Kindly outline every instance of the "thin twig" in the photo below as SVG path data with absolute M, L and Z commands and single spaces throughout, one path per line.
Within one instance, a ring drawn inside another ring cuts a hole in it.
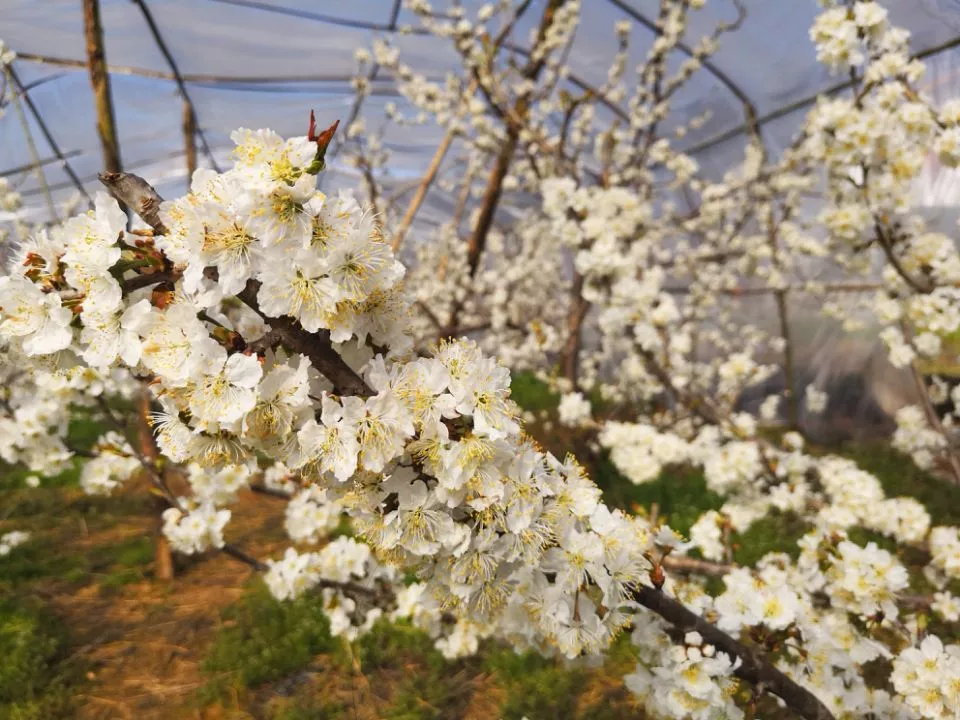
M 176 272 L 156 272 L 154 273 L 137 275 L 122 282 L 121 286 L 124 293 L 128 294 L 136 290 L 158 284 L 175 282 L 181 275 Z

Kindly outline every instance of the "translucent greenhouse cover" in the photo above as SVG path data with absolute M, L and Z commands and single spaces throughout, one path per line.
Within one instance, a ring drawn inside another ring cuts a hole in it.
M 390 35 L 405 62 L 431 79 L 457 65 L 449 41 L 399 29 L 418 26 L 417 18 L 395 0 L 101 0 L 101 10 L 123 166 L 148 178 L 165 197 L 182 193 L 187 186 L 180 94 L 173 72 L 175 66 L 194 105 L 201 134 L 219 165 L 228 164 L 231 130 L 237 127 L 270 127 L 285 135 L 305 133 L 309 110 L 315 109 L 320 127 L 350 116 L 355 101 L 349 79 L 355 71 L 354 49 L 370 46 L 376 37 Z M 722 37 L 721 48 L 674 100 L 674 121 L 710 111 L 709 121 L 682 141 L 709 174 L 718 174 L 742 158 L 745 98 L 758 110 L 766 145 L 773 155 L 787 145 L 819 92 L 844 92 L 844 80 L 817 63 L 808 30 L 819 8 L 815 0 L 743 0 L 747 13 L 740 30 Z M 12 65 L 30 100 L 22 106 L 48 182 L 58 202 L 77 192 L 77 180 L 92 196 L 102 162 L 86 59 L 81 1 L 77 0 L 0 0 L 0 39 L 20 55 Z M 651 22 L 657 13 L 658 0 L 582 0 L 582 18 L 569 56 L 570 84 L 582 88 L 602 83 L 617 44 L 612 41 L 615 22 L 632 21 L 632 66 L 641 61 L 655 37 Z M 927 90 L 937 99 L 960 94 L 954 47 L 960 44 L 960 0 L 881 0 L 895 23 L 912 31 L 911 51 L 928 62 Z M 32 163 L 20 117 L 9 104 L 0 122 L 0 171 L 21 191 L 30 214 L 39 219 L 47 213 L 36 172 L 24 172 Z M 407 181 L 423 173 L 443 132 L 434 125 L 386 128 L 385 145 L 393 152 L 389 168 L 392 182 Z M 388 101 L 408 110 L 385 73 L 379 74 L 358 112 L 371 125 L 380 126 Z M 705 9 L 692 14 L 691 42 L 738 15 L 733 0 L 709 0 Z M 330 186 L 357 185 L 354 171 L 334 158 Z M 439 220 L 450 203 L 436 191 L 422 218 L 427 223 Z M 522 47 L 545 0 L 536 1 L 515 41 Z M 166 58 L 148 28 L 145 5 L 170 53 Z M 470 0 L 461 4 L 474 11 L 483 3 Z M 212 163 L 199 147 L 200 165 Z M 679 64 L 685 58 L 679 50 L 672 60 Z

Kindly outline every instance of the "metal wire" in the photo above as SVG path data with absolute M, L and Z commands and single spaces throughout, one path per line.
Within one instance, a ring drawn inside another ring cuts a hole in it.
M 126 66 L 109 66 L 110 73 L 135 75 L 173 81 L 196 117 L 196 109 L 190 98 L 187 83 L 221 89 L 270 92 L 306 92 L 315 90 L 306 88 L 285 89 L 268 86 L 280 84 L 347 83 L 353 78 L 348 75 L 230 76 L 209 74 L 182 74 L 145 0 L 130 0 L 138 6 L 158 47 L 170 68 L 170 72 Z M 51 191 L 74 185 L 89 202 L 90 196 L 68 160 L 84 153 L 80 150 L 62 151 L 52 135 L 50 129 L 29 94 L 33 88 L 59 79 L 65 75 L 60 73 L 24 85 L 11 69 L 11 78 L 16 86 L 14 92 L 23 97 L 25 105 L 54 153 L 54 157 L 41 158 L 40 167 L 59 162 L 71 181 L 51 186 Z M 252 9 L 345 27 L 388 33 L 397 32 L 401 0 L 394 0 L 388 22 L 380 23 L 339 17 L 328 14 L 270 4 L 253 0 L 207 0 L 221 4 Z M 818 97 L 842 92 L 850 87 L 850 82 L 841 82 L 795 101 L 757 118 L 755 124 L 759 127 L 812 105 Z M 750 131 L 751 123 L 744 123 L 690 147 L 686 152 L 697 154 Z M 746 92 L 724 71 L 708 60 L 702 65 L 743 104 L 753 106 Z M 82 61 L 23 52 L 17 59 L 66 67 L 85 68 L 86 64 Z M 624 0 L 606 0 L 611 4 L 650 30 L 659 32 L 655 24 Z M 957 47 L 960 41 L 958 37 L 916 53 L 913 57 L 923 59 Z M 197 123 L 197 134 L 203 151 L 215 169 L 219 169 L 214 154 L 201 125 Z M 597 90 L 595 86 L 572 74 L 566 79 L 581 90 Z M 183 151 L 139 161 L 136 166 L 142 167 L 169 157 L 181 156 Z M 34 168 L 35 163 L 1 171 L 0 177 L 13 175 Z M 363 98 L 356 98 L 345 128 L 359 115 Z M 625 111 L 617 105 L 600 98 L 610 111 L 622 118 L 626 117 Z M 529 55 L 528 49 L 507 42 L 504 48 L 521 55 Z M 397 91 L 387 88 L 373 88 L 370 95 L 393 95 Z M 427 29 L 414 26 L 403 30 L 416 35 L 427 34 Z M 338 140 L 331 150 L 330 159 L 334 158 L 343 144 Z M 377 68 L 375 64 L 370 74 L 370 82 L 375 82 Z M 691 48 L 681 45 L 677 48 L 688 55 L 692 54 Z M 25 196 L 39 192 L 27 190 Z
M 7 67 L 9 76 L 20 93 L 25 105 L 33 117 L 45 140 L 60 162 L 61 166 L 70 179 L 72 183 L 92 206 L 92 200 L 89 194 L 71 166 L 66 156 L 62 151 L 53 136 L 46 122 L 33 101 L 12 65 Z
M 208 158 L 214 170 L 220 173 L 220 168 L 208 143 L 205 134 L 197 117 L 195 106 L 191 100 L 183 77 L 161 33 L 145 0 L 132 0 L 140 9 L 157 46 L 169 66 L 176 84 L 183 100 L 189 105 L 197 135 L 204 153 Z

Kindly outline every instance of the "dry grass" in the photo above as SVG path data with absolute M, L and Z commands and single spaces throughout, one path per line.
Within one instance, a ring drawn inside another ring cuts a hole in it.
M 180 572 L 173 582 L 161 582 L 152 578 L 152 562 L 118 575 L 108 551 L 151 536 L 157 527 L 156 515 L 133 504 L 127 515 L 106 520 L 100 512 L 92 520 L 85 515 L 71 512 L 78 490 L 64 489 L 59 491 L 66 510 L 63 517 L 39 516 L 5 522 L 0 528 L 30 526 L 35 541 L 60 550 L 71 559 L 68 572 L 32 581 L 30 592 L 44 600 L 69 628 L 73 647 L 68 661 L 83 661 L 90 684 L 76 697 L 77 717 L 99 720 L 110 718 L 171 718 L 202 717 L 201 713 L 186 710 L 198 688 L 207 681 L 200 670 L 207 649 L 219 630 L 221 610 L 242 596 L 252 570 L 229 557 L 216 554 L 180 563 Z M 246 549 L 258 555 L 268 555 L 281 546 L 282 506 L 277 502 L 245 494 L 235 508 L 230 538 L 243 546 L 256 536 L 262 542 Z M 143 488 L 131 487 L 116 500 L 120 503 L 142 496 Z M 83 567 L 83 578 L 78 582 L 76 568 Z M 101 562 L 91 560 L 99 555 L 107 556 Z M 107 525 L 102 529 L 90 528 L 100 524 Z

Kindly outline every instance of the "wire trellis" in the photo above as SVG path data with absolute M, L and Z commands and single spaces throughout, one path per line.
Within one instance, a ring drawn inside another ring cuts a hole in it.
M 254 74 L 246 73 L 231 74 L 183 71 L 154 13 L 164 6 L 153 7 L 148 0 L 130 0 L 140 14 L 148 36 L 163 58 L 164 68 L 107 63 L 110 76 L 126 76 L 172 82 L 192 120 L 192 129 L 209 166 L 219 170 L 217 154 L 227 152 L 227 142 L 209 136 L 212 128 L 199 113 L 193 90 L 211 90 L 295 95 L 352 96 L 353 74 L 338 72 L 314 72 Z M 57 126 L 64 118 L 45 118 L 31 94 L 62 82 L 76 70 L 86 70 L 88 61 L 44 52 L 19 52 L 9 73 L 14 87 L 8 88 L 5 100 L 21 99 L 50 152 L 30 161 L 0 169 L 0 177 L 14 177 L 54 167 L 61 169 L 67 178 L 48 183 L 51 192 L 73 189 L 90 203 L 89 185 L 97 183 L 96 173 L 80 173 L 73 166 L 98 151 L 93 147 L 71 147 L 58 138 Z M 849 88 L 849 82 L 838 82 L 758 115 L 757 104 L 745 87 L 715 59 L 704 62 L 704 69 L 744 110 L 743 122 L 692 144 L 684 150 L 693 155 L 707 152 L 754 130 L 759 133 L 771 123 L 812 106 L 820 95 L 840 93 Z M 257 0 L 205 0 L 224 9 L 260 13 L 339 28 L 389 35 L 404 34 L 416 37 L 427 33 L 422 27 L 401 23 L 403 0 L 382 0 L 383 20 L 379 21 Z M 396 98 L 400 95 L 390 80 L 380 79 L 381 68 L 374 62 L 367 73 L 368 94 L 354 96 L 340 128 L 346 128 L 359 117 L 368 98 Z M 598 0 L 632 22 L 638 33 L 659 34 L 657 24 L 641 10 L 640 0 Z M 161 151 L 125 164 L 126 169 L 138 169 L 182 158 L 190 153 L 186 148 Z M 918 51 L 915 58 L 930 59 L 960 46 L 960 35 Z M 19 68 L 53 67 L 63 70 L 21 83 Z M 565 80 L 579 91 L 597 93 L 597 86 L 573 71 Z M 622 120 L 628 119 L 626 109 L 604 97 L 599 100 L 611 114 Z M 530 57 L 528 48 L 509 40 L 503 48 L 522 57 Z M 338 133 L 327 157 L 333 162 L 344 144 Z M 28 199 L 44 194 L 41 187 L 25 187 L 21 195 Z M 681 43 L 679 51 L 689 58 L 693 49 Z M 742 0 L 730 0 L 734 9 L 744 12 Z M 5 38 L 15 51 L 17 38 Z M 424 166 L 430 161 L 427 154 L 422 158 Z M 438 72 L 432 79 L 439 80 L 443 74 Z M 591 4 L 584 12 L 597 8 Z

